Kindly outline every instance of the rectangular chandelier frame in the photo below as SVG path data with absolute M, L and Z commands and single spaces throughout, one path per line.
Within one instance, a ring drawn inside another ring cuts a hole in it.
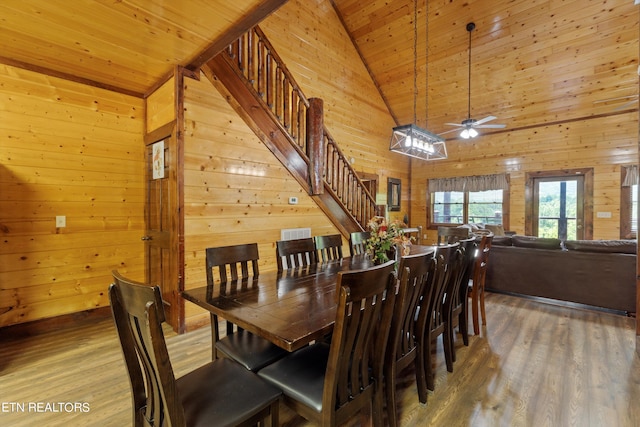
M 413 124 L 394 127 L 390 143 L 390 151 L 395 152 L 423 160 L 428 160 L 447 159 L 447 154 L 446 147 L 444 138 L 421 128 Z

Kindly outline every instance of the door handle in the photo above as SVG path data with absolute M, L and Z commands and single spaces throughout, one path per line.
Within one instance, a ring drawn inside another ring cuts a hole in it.
M 141 237 L 141 240 L 144 241 L 148 241 L 152 240 L 152 237 L 147 235 L 148 236 L 145 236 Z

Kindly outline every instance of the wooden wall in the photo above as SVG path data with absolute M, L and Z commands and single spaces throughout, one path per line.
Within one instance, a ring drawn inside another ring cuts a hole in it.
M 197 81 L 185 79 L 185 288 L 200 286 L 206 284 L 204 251 L 206 247 L 258 242 L 261 260 L 260 267 L 263 271 L 276 268 L 275 241 L 280 239 L 280 230 L 286 228 L 311 227 L 312 235 L 335 234 L 337 230 L 285 169 L 207 80 Z M 401 178 L 405 184 L 403 199 L 404 213 L 408 208 L 408 160 L 388 152 L 388 144 L 393 123 L 363 64 L 352 59 L 357 56 L 331 7 L 318 8 L 302 7 L 297 1 L 291 1 L 260 25 L 308 97 L 321 97 L 324 101 L 325 123 L 348 157 L 353 157 L 356 170 L 379 175 L 380 181 L 378 203 L 386 204 L 386 181 L 389 176 Z M 187 328 L 208 322 L 208 316 L 191 304 L 186 304 Z M 298 205 L 288 205 L 289 196 L 298 196 Z M 343 249 L 348 253 L 347 240 Z
M 377 204 L 386 204 L 387 177 L 399 178 L 403 181 L 401 212 L 389 212 L 391 218 L 400 218 L 408 212 L 409 182 L 408 158 L 388 151 L 392 129 L 395 124 L 381 96 L 338 17 L 329 0 L 291 0 L 260 24 L 265 33 L 297 80 L 307 97 L 318 97 L 324 99 L 325 124 L 347 157 L 354 160 L 352 164 L 356 171 L 377 174 L 379 178 Z
M 593 239 L 620 239 L 620 222 L 621 166 L 638 163 L 638 112 L 633 112 L 581 120 L 549 126 L 541 126 L 515 131 L 484 135 L 472 140 L 453 139 L 447 142 L 449 159 L 430 163 L 421 161 L 412 163 L 412 220 L 426 227 L 427 215 L 426 197 L 427 193 L 427 180 L 431 178 L 508 173 L 510 177 L 510 229 L 520 234 L 525 234 L 525 178 L 527 172 L 585 168 L 594 168 L 594 224 Z M 435 242 L 437 235 L 436 230 L 428 230 L 427 242 Z M 612 212 L 611 218 L 597 218 L 597 212 Z
M 109 305 L 107 289 L 111 279 L 110 273 L 113 268 L 137 278 L 144 278 L 141 237 L 143 233 L 143 100 L 7 66 L 0 65 L 0 231 L 2 238 L 0 249 L 0 327 Z M 66 228 L 56 228 L 55 216 L 66 216 Z

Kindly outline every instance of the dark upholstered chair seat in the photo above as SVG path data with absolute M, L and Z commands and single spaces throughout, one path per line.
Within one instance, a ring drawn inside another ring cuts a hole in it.
M 215 343 L 217 350 L 226 356 L 236 361 L 249 370 L 256 371 L 262 368 L 288 354 L 286 350 L 280 348 L 265 339 L 243 330 L 238 331 L 221 339 Z
M 303 403 L 318 412 L 322 411 L 323 387 L 330 347 L 327 343 L 322 342 L 306 347 L 287 356 L 259 371 L 258 375 L 281 389 L 285 395 Z
M 263 381 L 257 381 L 255 373 L 250 372 L 231 360 L 222 358 L 201 367 L 176 380 L 178 393 L 182 401 L 187 426 L 193 427 L 206 426 L 236 426 L 249 419 L 249 415 L 258 413 L 264 406 L 266 400 L 277 400 L 282 393 L 279 389 Z M 212 381 L 202 381 L 208 377 Z

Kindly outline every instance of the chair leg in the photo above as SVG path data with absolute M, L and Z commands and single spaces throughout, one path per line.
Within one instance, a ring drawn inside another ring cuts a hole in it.
M 484 276 L 479 287 L 479 291 L 480 295 L 479 298 L 479 302 L 482 320 L 482 325 L 486 326 L 486 322 L 485 303 L 485 299 L 484 280 Z
M 269 421 L 271 426 L 274 427 L 279 427 L 279 408 L 280 400 L 276 400 L 275 402 L 271 404 Z
M 396 394 L 396 375 L 397 375 L 395 363 L 392 363 L 385 371 L 384 382 L 385 380 L 384 389 L 385 389 L 388 420 L 388 425 L 391 427 L 397 427 L 397 414 L 396 407 L 397 409 Z M 374 413 L 374 419 L 381 418 Z
M 473 327 L 474 331 L 474 335 L 479 335 L 479 322 L 478 303 L 479 305 L 478 299 L 478 295 L 477 284 L 475 280 L 474 281 L 471 292 L 472 309 Z
M 453 354 L 454 351 L 453 346 L 453 329 L 451 321 L 450 315 L 449 313 L 449 318 L 446 323 L 444 332 L 443 333 L 443 342 L 446 366 L 448 372 L 453 372 L 453 361 L 455 356 Z
M 428 403 L 427 402 L 427 393 L 428 395 L 427 387 L 425 367 L 425 362 L 426 358 L 425 353 L 424 342 L 418 345 L 416 357 L 415 361 L 416 379 L 419 401 L 424 404 Z
M 217 316 L 212 313 L 210 314 L 211 324 L 212 347 L 212 360 L 216 360 L 218 357 L 218 355 L 216 347 L 216 343 L 219 336 L 219 328 Z
M 465 297 L 463 304 L 462 310 L 459 315 L 458 324 L 459 330 L 463 340 L 463 344 L 467 346 L 469 345 L 468 324 L 468 298 Z
M 426 344 L 424 355 L 424 359 L 422 362 L 425 368 L 425 373 L 427 388 L 429 390 L 434 391 L 434 374 L 432 364 L 431 356 L 432 348 L 431 349 L 432 340 L 430 336 L 428 336 L 425 342 Z

